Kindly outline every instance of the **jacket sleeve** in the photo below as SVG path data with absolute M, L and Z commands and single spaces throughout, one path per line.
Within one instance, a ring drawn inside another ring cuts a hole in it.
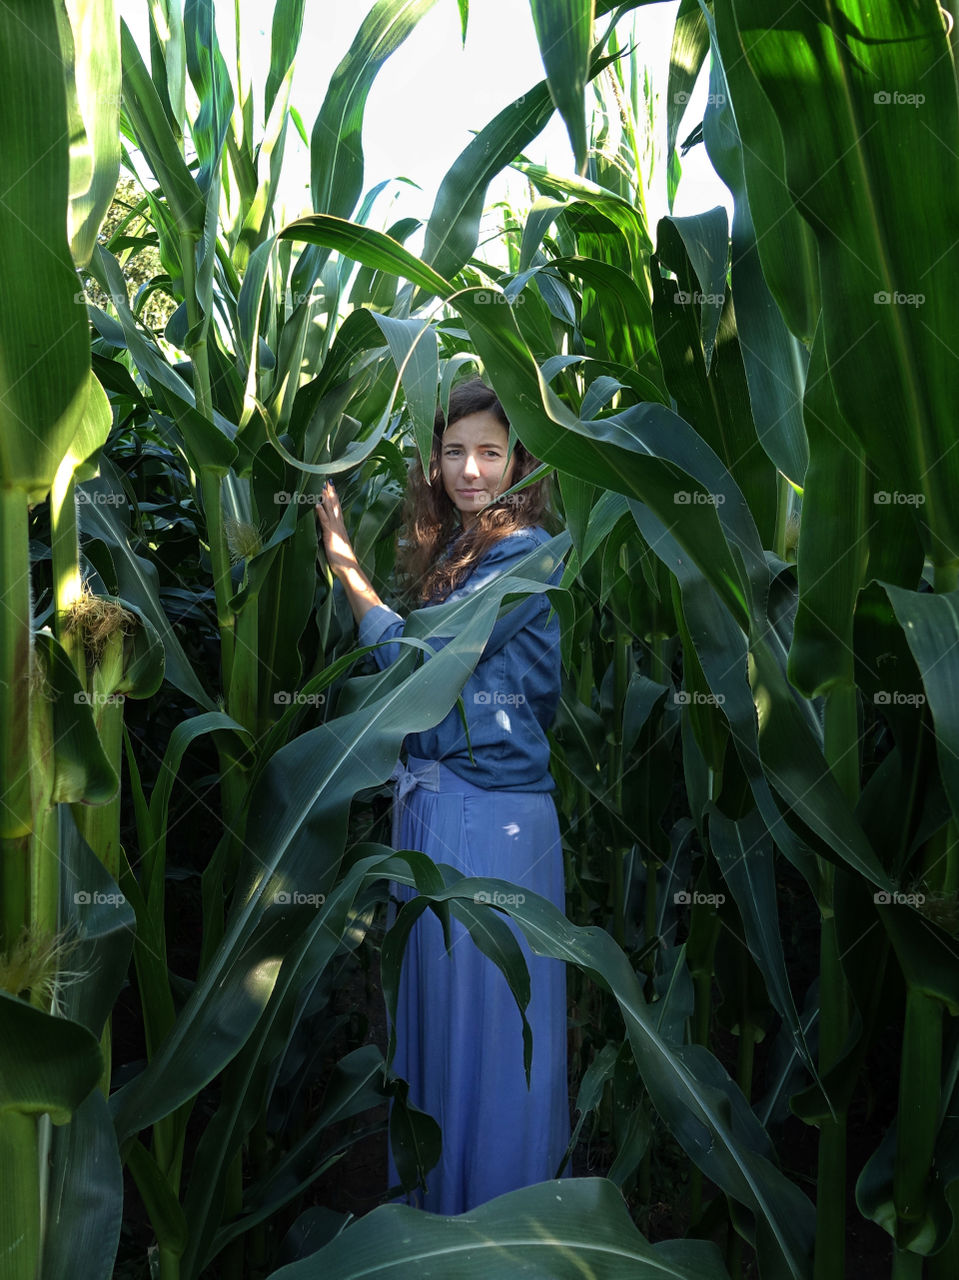
M 528 535 L 500 539 L 482 558 L 464 584 L 449 595 L 444 603 L 466 598 L 495 577 L 512 571 L 518 562 L 541 544 Z M 484 658 L 494 654 L 522 629 L 538 619 L 545 620 L 551 606 L 548 595 L 544 592 L 532 594 L 514 604 L 509 613 L 495 623 L 483 652 Z M 401 616 L 383 605 L 376 605 L 361 618 L 358 630 L 358 641 L 361 646 L 393 641 L 404 632 L 405 621 Z M 372 653 L 379 669 L 383 669 L 397 660 L 404 647 L 396 643 L 384 643 Z M 429 644 L 436 653 L 451 641 L 452 636 L 427 638 Z M 558 564 L 549 580 L 553 584 L 559 584 L 564 566 Z
M 402 635 L 406 620 L 385 605 L 379 604 L 368 610 L 361 620 L 358 627 L 358 644 L 363 647 L 382 641 L 388 642 L 373 650 L 372 656 L 380 670 L 393 664 L 401 654 L 403 646 L 394 642 L 397 636 Z

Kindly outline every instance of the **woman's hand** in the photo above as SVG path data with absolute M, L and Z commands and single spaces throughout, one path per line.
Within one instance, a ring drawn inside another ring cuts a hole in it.
M 319 520 L 324 551 L 332 573 L 344 580 L 350 570 L 357 570 L 359 566 L 347 532 L 337 494 L 331 482 L 327 481 L 323 488 L 320 502 L 314 506 Z
M 370 609 L 383 603 L 360 567 L 345 527 L 338 497 L 332 483 L 328 481 L 323 488 L 320 501 L 315 507 L 321 529 L 324 551 L 332 573 L 340 579 L 356 621 L 360 622 Z

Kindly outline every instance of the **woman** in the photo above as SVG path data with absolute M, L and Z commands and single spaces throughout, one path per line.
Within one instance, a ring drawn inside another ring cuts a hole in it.
M 534 1037 L 530 1087 L 525 1082 L 520 1014 L 501 971 L 480 953 L 456 920 L 451 921 L 451 948 L 446 954 L 439 920 L 426 911 L 411 931 L 400 982 L 394 1071 L 409 1082 L 409 1101 L 438 1120 L 442 1133 L 442 1158 L 410 1201 L 434 1213 L 457 1214 L 513 1189 L 554 1177 L 568 1141 L 565 967 L 560 961 L 534 956 L 514 926 L 530 970 L 531 998 L 527 1013 Z M 417 849 L 469 876 L 491 876 L 529 888 L 565 911 L 563 863 L 546 731 L 554 716 L 560 693 L 559 628 L 546 592 L 529 595 L 498 621 L 462 694 L 469 731 L 469 744 L 457 706 L 435 729 L 406 737 L 407 766 L 397 765 L 393 847 Z M 463 597 L 516 563 L 550 537 L 540 523 L 546 496 L 542 480 L 497 502 L 499 496 L 539 465 L 519 443 L 509 456 L 507 417 L 494 393 L 477 378 L 452 390 L 447 418 L 437 411 L 428 478 L 417 461 L 411 471 L 398 571 L 425 604 Z M 373 655 L 381 669 L 397 659 L 405 620 L 384 605 L 356 562 L 332 484 L 327 484 L 317 509 L 330 568 L 340 579 L 359 625 L 360 645 L 379 644 Z M 399 1181 L 390 1155 L 390 1186 Z M 549 581 L 558 583 L 563 567 L 559 564 Z M 406 901 L 414 892 L 401 888 L 397 896 Z

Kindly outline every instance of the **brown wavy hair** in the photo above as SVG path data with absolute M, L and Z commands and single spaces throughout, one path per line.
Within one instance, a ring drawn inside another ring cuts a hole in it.
M 458 385 L 451 391 L 447 417 L 439 407 L 435 416 L 428 480 L 418 457 L 409 474 L 396 560 L 399 589 L 408 600 L 422 602 L 444 600 L 465 578 L 490 546 L 514 530 L 539 524 L 552 527 L 554 520 L 548 513 L 550 482 L 549 476 L 531 484 L 505 502 L 494 501 L 479 511 L 475 523 L 464 531 L 458 511 L 444 489 L 441 468 L 441 450 L 444 430 L 459 420 L 476 413 L 491 412 L 508 433 L 509 419 L 494 392 L 478 377 Z M 511 488 L 541 465 L 517 439 L 513 449 L 516 462 Z

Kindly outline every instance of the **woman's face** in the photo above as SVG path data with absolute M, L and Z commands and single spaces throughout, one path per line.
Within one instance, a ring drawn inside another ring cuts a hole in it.
M 507 461 L 508 431 L 490 411 L 481 411 L 461 418 L 446 428 L 443 435 L 440 454 L 442 479 L 445 491 L 461 515 L 463 527 L 468 528 L 475 523 L 479 511 L 510 486 L 516 463 L 515 455 Z

